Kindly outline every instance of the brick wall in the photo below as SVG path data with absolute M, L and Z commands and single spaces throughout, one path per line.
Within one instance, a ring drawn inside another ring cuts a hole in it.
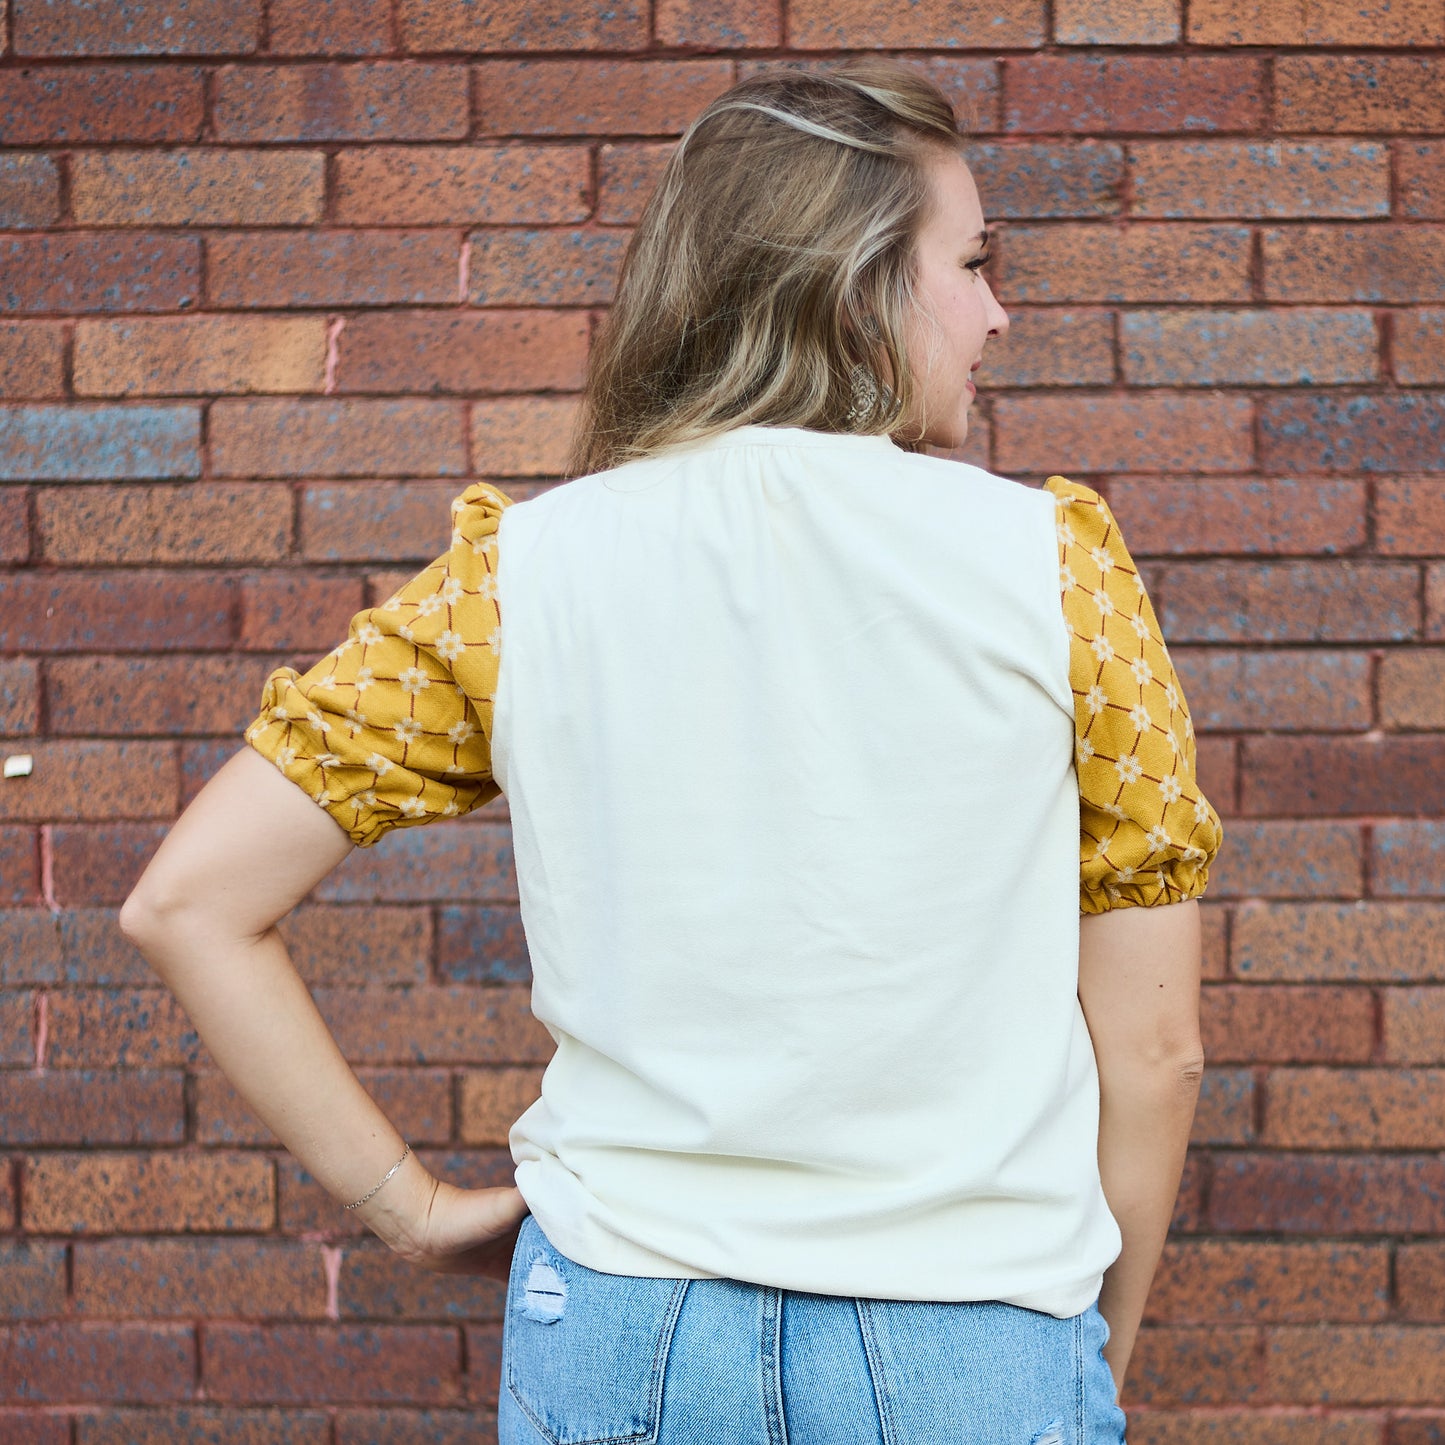
M 483 1438 L 498 1384 L 500 1286 L 409 1273 L 365 1240 L 248 1116 L 114 923 L 114 911 L 175 813 L 234 748 L 269 667 L 307 664 L 337 640 L 349 616 L 442 549 L 448 499 L 478 475 L 525 495 L 556 476 L 588 343 L 627 236 L 670 140 L 711 96 L 764 59 L 875 49 L 909 54 L 977 114 L 974 156 L 1014 331 L 991 355 L 968 457 L 1022 478 L 1060 470 L 1105 489 L 1146 569 L 1201 729 L 1201 775 L 1230 832 L 1207 905 L 1207 1076 L 1189 1168 L 1128 1392 L 1137 1445 L 1438 1445 L 1445 1440 L 1445 239 L 1445 14 L 1437 0 L 996 0 L 989 5 L 780 0 L 533 0 L 0 0 L 0 752 L 33 754 L 35 771 L 0 794 L 0 1442 L 441 1442 Z M 505 1128 L 534 1093 L 548 1042 L 531 1019 L 505 816 L 494 810 L 355 853 L 286 924 L 296 957 L 349 1056 L 429 1164 L 466 1182 L 508 1181 Z

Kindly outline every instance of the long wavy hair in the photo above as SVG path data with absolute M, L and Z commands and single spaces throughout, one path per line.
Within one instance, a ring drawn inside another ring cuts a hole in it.
M 573 476 L 593 473 L 749 423 L 896 436 L 913 407 L 916 389 L 907 346 L 907 321 L 916 304 L 914 241 L 932 203 L 928 163 L 963 144 L 954 110 L 942 92 L 913 68 L 869 58 L 824 71 L 770 67 L 739 83 L 708 106 L 679 141 L 639 222 L 622 264 L 616 300 L 594 346 L 568 469 Z

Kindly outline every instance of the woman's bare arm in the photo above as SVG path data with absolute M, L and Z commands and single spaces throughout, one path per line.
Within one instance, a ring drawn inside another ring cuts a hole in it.
M 1111 1330 L 1105 1355 L 1121 1389 L 1152 1279 L 1160 1257 L 1179 1186 L 1203 1068 L 1199 1028 L 1200 928 L 1197 903 L 1191 901 L 1154 907 L 1125 907 L 1081 918 L 1079 995 L 1094 1045 L 1101 1085 L 1099 1164 L 1104 1192 L 1124 1238 L 1120 1256 L 1105 1274 L 1099 1307 Z
M 293 965 L 275 924 L 348 855 L 354 845 L 329 814 L 248 746 L 227 761 L 179 818 L 121 909 L 120 926 L 174 992 L 219 1067 L 262 1121 L 339 1203 L 365 1196 L 401 1156 L 405 1142 L 351 1071 Z M 412 1155 L 358 1215 L 395 1250 L 427 1267 L 502 1274 L 525 1206 L 515 1188 L 463 1191 L 439 1183 Z

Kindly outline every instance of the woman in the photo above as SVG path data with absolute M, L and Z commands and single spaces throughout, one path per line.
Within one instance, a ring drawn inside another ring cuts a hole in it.
M 1189 717 L 1137 572 L 1100 497 L 1060 476 L 1039 490 L 924 453 L 963 442 L 984 347 L 1009 326 L 983 275 L 988 231 L 948 103 L 908 68 L 862 61 L 828 74 L 764 71 L 711 104 L 680 143 L 632 241 L 612 316 L 593 357 L 571 484 L 518 506 L 480 483 L 457 498 L 451 547 L 305 674 L 273 672 L 247 743 L 183 814 L 126 905 L 121 923 L 179 996 L 221 1068 L 311 1174 L 398 1252 L 427 1268 L 495 1272 L 509 1279 L 499 1426 L 503 1441 L 955 1442 L 1090 1445 L 1123 1439 L 1117 1397 L 1177 1189 L 1200 1074 L 1198 906 L 1219 823 L 1195 782 Z M 511 1129 L 517 1188 L 464 1191 L 432 1178 L 357 1083 L 299 982 L 273 925 L 350 851 L 397 827 L 465 812 L 502 790 L 509 796 L 536 1014 L 558 1043 L 539 1098 Z

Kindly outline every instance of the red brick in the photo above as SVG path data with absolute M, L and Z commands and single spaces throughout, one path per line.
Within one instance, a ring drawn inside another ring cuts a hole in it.
M 35 1029 L 36 1003 L 34 995 L 28 992 L 2 991 L 0 995 L 0 1068 L 30 1068 L 35 1062 Z
M 58 916 L 47 908 L 31 907 L 0 910 L 0 985 L 9 986 L 20 984 L 53 984 L 65 980 L 65 974 Z M 12 1041 L 23 1025 L 23 1007 L 19 1002 L 21 995 L 10 995 Z
M 204 71 L 195 66 L 105 65 L 47 66 L 0 70 L 0 130 L 9 145 L 68 143 L 79 144 L 126 142 L 184 142 L 200 140 L 204 118 Z
M 1378 339 L 1374 317 L 1369 312 L 1304 307 L 1266 310 L 1183 309 L 1129 312 L 1120 317 L 1121 359 L 1125 380 L 1134 385 L 1289 385 L 1373 381 L 1379 377 Z
M 1235 911 L 1232 932 L 1232 961 L 1235 974 L 1247 979 L 1290 981 L 1397 982 L 1445 980 L 1445 909 L 1432 904 L 1393 902 L 1246 904 Z
M 410 1068 L 387 1070 L 361 1070 L 359 1076 L 367 1090 L 414 1148 L 426 1144 L 447 1144 L 451 1138 L 451 1078 L 445 1071 Z M 223 1075 L 206 1073 L 197 1077 L 195 1097 L 195 1138 L 201 1144 L 278 1146 L 278 1141 L 256 1116 Z
M 1371 888 L 1376 895 L 1400 897 L 1415 896 L 1428 897 L 1445 895 L 1445 824 L 1435 820 L 1422 821 L 1380 821 L 1372 827 L 1373 853 L 1371 864 Z
M 1125 186 L 1124 148 L 1120 145 L 1087 141 L 1058 144 L 1024 142 L 971 144 L 964 153 L 988 216 L 994 219 L 1057 217 L 1085 217 L 1115 215 L 1121 211 Z
M 1399 205 L 1397 213 L 1403 217 L 1445 219 L 1445 143 L 1438 141 L 1398 143 L 1395 150 Z
M 210 395 L 232 393 L 322 391 L 326 371 L 327 327 L 323 317 L 270 318 L 223 316 L 196 316 L 182 319 L 142 318 L 113 321 L 80 321 L 75 334 L 74 383 L 78 394 L 104 396 L 155 395 Z
M 0 1239 L 0 1317 L 13 1320 L 38 1320 L 67 1313 L 66 1250 L 63 1244 L 36 1240 Z M 4 1438 L 3 1425 L 0 1425 L 0 1438 Z
M 1445 1440 L 1445 1414 L 1437 1412 L 1392 1412 L 1392 1422 L 1389 1435 L 1389 1445 L 1441 1445 Z
M 732 64 L 723 60 L 673 61 L 548 60 L 532 61 L 495 61 L 479 63 L 474 72 L 478 96 L 478 124 L 482 135 L 680 135 L 708 103 L 732 85 Z
M 77 1445 L 172 1445 L 178 1441 L 202 1442 L 206 1445 L 331 1445 L 331 1426 L 326 1414 L 319 1410 L 246 1409 L 240 1410 L 203 1406 L 183 1406 L 163 1409 L 131 1410 L 115 1409 L 87 1412 L 76 1417 Z
M 28 489 L 21 487 L 0 487 L 0 562 L 26 562 L 30 555 L 28 503 Z
M 1445 1124 L 1438 1106 L 1441 1086 L 1445 1084 L 1445 1070 L 1342 1069 L 1336 1068 L 1275 1069 L 1270 1072 L 1266 1091 L 1265 1122 L 1262 1142 L 1284 1148 L 1357 1148 L 1428 1149 L 1445 1147 Z
M 63 906 L 104 905 L 117 906 L 122 903 L 169 829 L 169 823 L 123 824 L 57 826 L 51 829 L 55 896 Z
M 1207 795 L 1225 813 L 1235 812 L 1238 787 L 1237 746 L 1234 738 L 1204 736 L 1197 739 L 1196 758 L 1197 780 Z
M 1426 568 L 1425 591 L 1426 615 L 1425 638 L 1432 640 L 1445 640 L 1445 566 L 1433 564 Z
M 644 205 L 653 192 L 673 149 L 673 143 L 627 143 L 602 145 L 599 154 L 599 190 L 597 218 L 604 225 L 631 224 L 640 219 Z
M 24 905 L 38 903 L 40 892 L 38 831 L 32 828 L 0 825 L 0 905 Z
M 1405 384 L 1445 383 L 1445 308 L 1422 308 L 1414 311 L 1396 313 L 1393 318 L 1392 364 L 1396 379 Z
M 1296 302 L 1321 301 L 1335 302 L 1352 301 L 1414 304 L 1445 299 L 1445 226 L 1422 225 L 1365 227 L 1342 224 L 1266 228 L 1262 232 L 1264 294 L 1268 299 Z
M 1255 820 L 1232 817 L 1227 822 L 1225 844 L 1210 870 L 1210 897 L 1358 898 L 1363 888 L 1361 829 L 1350 824 Z
M 223 738 L 181 743 L 182 807 L 188 806 L 214 774 L 237 752 L 246 745 L 238 737 Z M 307 666 L 312 659 L 300 658 L 301 667 Z
M 9 1072 L 4 1077 L 0 1108 L 0 1135 L 10 1145 L 180 1144 L 185 1132 L 184 1078 L 179 1072 L 58 1070 L 52 1068 L 39 1072 Z
M 1298 984 L 1207 984 L 1202 992 L 1199 1024 L 1210 1069 L 1214 1064 L 1276 1062 L 1283 1064 L 1365 1064 L 1374 1052 L 1374 1006 L 1365 988 L 1324 988 Z
M 76 220 L 82 224 L 130 226 L 310 224 L 322 219 L 325 157 L 320 152 L 204 149 L 196 148 L 159 151 L 119 151 L 78 153 L 71 161 L 72 206 Z
M 488 393 L 580 389 L 584 378 L 588 344 L 588 319 L 585 313 L 532 311 L 438 313 L 389 311 L 353 317 L 340 334 L 336 386 L 339 392 Z
M 371 306 L 401 304 L 452 303 L 459 299 L 458 266 L 461 241 L 452 233 L 389 231 L 321 231 L 225 234 L 207 237 L 207 297 L 210 304 L 228 307 Z
M 329 577 L 301 571 L 274 571 L 246 576 L 241 581 L 242 620 L 238 642 L 241 647 L 262 650 L 291 649 L 319 655 L 344 638 L 351 618 L 363 607 L 359 581 L 352 577 Z
M 153 986 L 157 978 L 147 961 L 120 932 L 115 909 L 66 909 L 53 915 L 60 953 L 57 967 L 50 978 L 36 978 L 37 982 L 109 986 Z
M 302 490 L 299 518 L 300 554 L 310 561 L 430 561 L 447 549 L 450 524 L 449 504 L 462 489 L 455 481 L 392 483 L 374 481 L 351 484 L 318 484 Z
M 1255 1142 L 1256 1087 L 1252 1071 L 1245 1069 L 1230 1070 L 1211 1067 L 1206 1072 L 1201 1084 L 1190 1139 L 1192 1145 L 1243 1145 Z
M 263 682 L 277 659 L 205 655 L 54 658 L 47 665 L 47 701 L 52 734 L 90 736 L 102 732 L 140 736 L 238 734 L 255 716 Z
M 64 1412 L 38 1413 L 35 1406 L 12 1409 L 0 1408 L 0 1440 L 6 1445 L 71 1445 L 71 1415 Z M 4 14 L 4 0 L 0 0 L 0 20 Z M 0 54 L 5 49 L 0 41 Z
M 402 47 L 409 52 L 474 52 L 528 50 L 621 50 L 645 48 L 648 41 L 648 7 L 640 0 L 621 0 L 618 4 L 601 7 L 577 4 L 575 0 L 504 0 L 480 6 L 465 0 L 398 0 L 398 20 Z
M 1234 1403 L 1248 1400 L 1261 1393 L 1262 1385 L 1258 1330 L 1226 1327 L 1147 1326 L 1140 1330 L 1131 1359 L 1127 1388 L 1123 1401 L 1126 1410 L 1136 1403 L 1160 1405 Z
M 323 1257 L 319 1246 L 277 1239 L 222 1238 L 197 1240 L 163 1239 L 126 1239 L 83 1241 L 74 1246 L 74 1298 L 77 1311 L 92 1317 L 322 1319 L 327 1308 L 327 1284 Z
M 501 1068 L 463 1074 L 461 1080 L 459 1127 L 461 1140 L 466 1143 L 506 1147 L 511 1124 L 540 1097 L 542 1070 L 534 1067 L 524 1068 Z
M 210 1060 L 179 1002 L 166 990 L 154 987 L 146 989 L 80 989 L 55 992 L 48 999 L 47 1065 L 53 1068 L 172 1068 Z
M 85 1154 L 52 1153 L 25 1158 L 22 1224 L 26 1230 L 44 1233 L 206 1232 L 257 1231 L 272 1228 L 275 1214 L 274 1167 L 266 1157 L 226 1151 L 131 1154 L 96 1152 Z
M 545 1064 L 553 1052 L 553 1041 L 531 1014 L 528 988 L 515 986 L 482 987 L 431 987 L 385 990 L 315 990 L 316 1001 L 346 1057 L 356 1064 Z
M 424 476 L 461 475 L 465 470 L 464 414 L 459 402 L 407 399 L 376 400 L 235 398 L 218 400 L 210 409 L 210 452 L 213 474 L 222 477 L 312 476 L 323 477 L 372 476 L 381 473 Z
M 1222 903 L 1202 903 L 1199 910 L 1201 962 L 1203 966 L 1203 977 L 1207 979 L 1223 978 L 1228 973 L 1229 951 L 1228 909 Z
M 18 1214 L 15 1187 L 15 1169 L 8 1167 L 0 1168 L 0 1222 L 6 1230 L 14 1228 L 18 1225 Z
M 1190 1323 L 1283 1323 L 1363 1322 L 1386 1318 L 1390 1307 L 1390 1259 L 1386 1246 L 1198 1240 L 1167 1243 L 1151 1288 L 1145 1317 L 1149 1322 Z
M 1361 3 L 1355 0 L 1209 0 L 1191 0 L 1188 37 L 1191 44 L 1295 46 L 1350 45 L 1376 46 L 1445 43 L 1445 28 L 1438 8 L 1428 0 L 1391 0 L 1387 3 Z
M 0 1401 L 40 1403 L 122 1402 L 151 1403 L 187 1399 L 193 1388 L 195 1349 L 193 1333 L 188 1327 L 68 1323 L 43 1325 L 0 1326 Z
M 487 1406 L 497 1400 L 501 1386 L 502 1324 L 498 1323 L 470 1324 L 465 1329 L 467 1369 L 466 1386 L 468 1399 L 480 1405 Z
M 396 829 L 367 850 L 354 850 L 314 890 L 317 900 L 338 903 L 390 903 L 451 902 L 461 897 L 477 903 L 516 903 L 517 889 L 510 833 L 507 825 L 490 820 L 472 819 L 433 827 Z
M 1288 132 L 1434 132 L 1445 128 L 1445 60 L 1437 56 L 1354 56 L 1304 55 L 1278 57 L 1274 64 L 1274 126 Z
M 42 321 L 0 322 L 0 398 L 27 399 L 47 399 L 63 396 L 65 387 L 64 367 L 65 327 L 58 323 Z
M 269 0 L 267 11 L 269 51 L 274 54 L 295 55 L 370 55 L 388 52 L 392 47 L 390 0 Z
M 1366 1326 L 1345 1326 L 1326 1329 L 1290 1325 L 1266 1331 L 1265 1368 L 1272 1396 L 1305 1403 L 1358 1404 L 1435 1404 L 1445 1397 L 1445 1330 L 1381 1324 Z
M 526 398 L 476 402 L 472 405 L 470 434 L 474 469 L 482 473 L 503 477 L 560 475 L 565 468 L 577 412 L 577 401 L 572 397 Z
M 885 47 L 910 49 L 1035 47 L 1047 41 L 1046 7 L 1041 0 L 1001 0 L 987 7 L 961 7 L 944 0 L 923 0 L 910 6 L 881 6 L 857 0 L 792 0 L 789 6 L 789 44 L 797 49 L 864 50 Z
M 345 1247 L 342 1258 L 337 1291 L 340 1318 L 434 1321 L 502 1318 L 506 1292 L 505 1283 L 487 1277 L 444 1275 L 417 1269 L 373 1241 Z
M 7 659 L 0 658 L 0 735 L 26 736 L 39 730 L 39 672 L 36 660 L 23 658 Z
M 1196 727 L 1209 731 L 1259 729 L 1274 731 L 1362 730 L 1371 723 L 1370 654 L 1363 652 L 1232 650 L 1178 648 L 1172 654 Z
M 1229 225 L 1132 223 L 1126 227 L 1082 223 L 1045 226 L 1010 225 L 1002 236 L 995 266 L 996 290 L 1012 302 L 1176 302 L 1185 295 L 1193 302 L 1250 300 L 1249 264 L 1250 233 L 1247 228 Z
M 57 223 L 60 217 L 60 175 L 54 160 L 48 156 L 36 153 L 0 155 L 0 227 L 15 228 L 48 226 Z
M 281 1229 L 288 1234 L 322 1234 L 335 1239 L 366 1237 L 366 1230 L 332 1198 L 290 1156 L 283 1156 L 278 1170 L 281 1186 Z M 442 1152 L 434 1149 L 418 1150 L 418 1157 L 437 1178 L 444 1179 L 462 1189 L 496 1189 L 499 1185 L 510 1186 L 515 1182 L 516 1167 L 507 1149 L 491 1149 Z
M 654 27 L 657 40 L 665 46 L 710 49 L 774 48 L 782 44 L 782 27 L 779 0 L 658 0 Z
M 1244 742 L 1243 811 L 1250 814 L 1343 815 L 1374 815 L 1388 812 L 1412 817 L 1445 811 L 1445 736 L 1373 735 L 1356 738 L 1305 737 L 1288 739 L 1252 738 Z
M 0 792 L 0 820 L 41 822 L 57 820 L 170 817 L 175 815 L 179 781 L 174 746 L 167 742 L 56 741 L 36 740 L 26 744 L 35 761 L 31 776 L 7 780 Z
M 1149 1408 L 1131 1409 L 1128 1415 L 1129 1445 L 1382 1445 L 1383 1420 L 1376 1414 L 1349 1414 L 1332 1412 L 1326 1416 L 1313 1411 L 1290 1411 L 1284 1406 L 1270 1406 L 1267 1411 L 1223 1408 L 1166 1410 Z
M 330 905 L 306 904 L 292 911 L 278 927 L 289 948 L 292 960 L 309 985 L 382 985 L 426 982 L 433 933 L 429 909 L 421 907 Z
M 1128 0 L 1102 8 L 1090 0 L 1055 0 L 1053 11 L 1053 32 L 1055 41 L 1064 44 L 1095 45 L 1169 45 L 1180 39 L 1180 0 Z
M 465 66 L 386 62 L 353 64 L 310 64 L 225 66 L 215 74 L 214 123 L 217 140 L 246 142 L 465 139 L 469 128 L 468 78 Z
M 73 56 L 139 54 L 203 55 L 252 53 L 257 47 L 261 23 L 261 0 L 190 0 L 182 7 L 159 0 L 121 0 L 99 9 L 88 0 L 13 0 L 13 46 L 17 56 L 42 55 Z
M 1274 472 L 1301 470 L 1387 472 L 1445 470 L 1445 391 L 1400 393 L 1393 395 L 1348 395 L 1323 391 L 1262 401 L 1258 418 L 1263 469 Z
M 1347 552 L 1362 547 L 1366 540 L 1367 489 L 1362 482 L 1311 478 L 1138 478 L 1112 477 L 1107 484 L 1108 499 L 1135 557 L 1220 553 L 1303 554 Z
M 1264 66 L 1254 58 L 1209 56 L 1121 56 L 1044 55 L 1008 58 L 1004 65 L 1004 128 L 1010 131 L 1064 133 L 1250 131 L 1261 128 L 1265 117 Z
M 60 233 L 52 235 L 19 236 L 0 239 L 0 275 L 6 276 L 6 287 L 0 291 L 0 312 L 62 312 L 167 311 L 194 304 L 200 289 L 200 243 L 194 238 L 165 235 L 161 236 Z
M 345 224 L 450 224 L 565 223 L 585 220 L 590 206 L 590 155 L 585 147 L 528 146 L 397 147 L 373 145 L 364 149 L 342 151 L 336 158 L 335 220 Z
M 1081 473 L 1139 469 L 1143 465 L 1157 466 L 1160 470 L 1237 471 L 1252 464 L 1253 404 L 1248 398 L 1170 394 L 1113 393 L 1103 394 L 1074 393 L 1042 396 L 1008 396 L 997 398 L 992 411 L 998 467 L 1006 473 L 1033 472 L 1044 474 L 1068 466 Z
M 1395 1276 L 1399 1315 L 1406 1320 L 1438 1324 L 1445 1315 L 1445 1241 L 1401 1243 L 1396 1250 Z
M 37 403 L 0 406 L 0 480 L 120 480 L 197 476 L 200 470 L 200 411 L 193 405 L 74 405 Z
M 355 1401 L 447 1404 L 460 1398 L 460 1342 L 454 1329 L 421 1325 L 273 1325 L 264 1327 L 216 1323 L 207 1327 L 202 1348 L 202 1379 L 208 1398 L 221 1402 L 302 1404 Z
M 527 983 L 531 981 L 530 963 L 519 911 L 515 906 L 483 907 L 453 904 L 439 909 L 436 966 L 441 980 L 453 983 Z
M 477 306 L 604 305 L 610 303 L 630 232 L 619 230 L 499 230 L 474 232 L 470 237 L 469 301 Z
M 1392 729 L 1424 728 L 1445 730 L 1445 648 L 1386 652 L 1380 663 L 1379 681 L 1380 721 L 1384 727 Z
M 1382 1055 L 1391 1063 L 1445 1064 L 1445 988 L 1435 987 L 1391 988 L 1382 991 Z
M 982 392 L 1001 387 L 1028 387 L 1111 383 L 1117 378 L 1114 356 L 1114 317 L 1104 310 L 1068 310 L 1052 308 L 1022 308 L 1010 312 L 1011 322 L 1007 339 L 989 346 L 975 381 Z
M 1418 571 L 1409 565 L 1340 560 L 1332 561 L 1208 561 L 1171 563 L 1161 570 L 1162 582 L 1155 591 L 1164 633 L 1175 645 L 1187 642 L 1357 642 L 1410 640 L 1420 635 Z
M 292 515 L 292 494 L 286 485 L 185 483 L 180 485 L 72 486 L 36 490 L 36 526 L 42 559 L 61 564 L 180 562 L 265 562 L 284 558 L 289 547 Z
M 1445 1232 L 1445 1160 L 1437 1154 L 1216 1153 L 1208 1214 L 1211 1229 L 1232 1233 L 1371 1235 L 1398 1232 L 1434 1234 Z

